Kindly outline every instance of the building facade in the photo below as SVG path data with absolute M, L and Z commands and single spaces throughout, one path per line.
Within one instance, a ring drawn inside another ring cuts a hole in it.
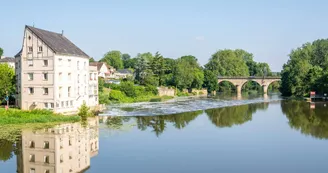
M 11 57 L 7 57 L 1 56 L 0 59 L 0 65 L 2 63 L 3 64 L 7 64 L 14 69 L 15 69 L 15 59 Z
M 62 34 L 48 31 L 36 28 L 27 25 L 24 32 L 23 45 L 21 51 L 15 56 L 16 66 L 17 94 L 16 99 L 17 106 L 24 110 L 41 109 L 50 109 L 59 113 L 69 113 L 76 112 L 83 103 L 84 102 L 89 106 L 89 82 L 88 78 L 89 74 L 89 56 L 71 42 Z
M 106 79 L 114 77 L 113 75 L 115 71 L 116 70 L 112 67 L 108 65 L 104 62 L 91 62 L 90 65 L 91 66 L 97 67 L 98 74 L 98 78 L 99 77 Z
M 90 159 L 98 154 L 99 148 L 99 121 L 97 117 L 87 119 L 87 124 L 85 127 L 80 123 L 72 123 L 59 125 L 52 128 L 34 131 L 30 130 L 23 130 L 20 142 L 17 144 L 19 149 L 17 156 L 17 173 L 69 173 L 82 172 L 86 170 L 90 167 Z

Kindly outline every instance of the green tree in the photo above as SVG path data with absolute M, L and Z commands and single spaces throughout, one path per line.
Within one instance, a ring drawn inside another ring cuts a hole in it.
M 202 69 L 198 63 L 196 58 L 194 56 L 188 55 L 190 56 L 184 56 L 176 60 L 176 64 L 173 71 L 173 78 L 176 86 L 180 89 L 184 89 L 187 88 L 191 93 L 192 88 L 201 88 L 202 85 L 204 80 L 204 74 Z
M 311 43 L 307 43 L 296 49 L 291 51 L 289 56 L 290 58 L 286 64 L 284 64 L 283 69 L 281 73 L 281 85 L 280 90 L 283 95 L 288 96 L 294 95 L 295 96 L 303 96 L 308 95 L 311 90 L 316 90 L 320 94 L 328 92 L 327 84 L 325 78 L 326 72 L 328 69 L 328 39 L 320 39 Z
M 128 61 L 132 58 L 131 57 L 129 54 L 122 54 L 122 59 L 124 68 L 131 68 L 130 63 L 132 63 Z
M 0 139 L 0 161 L 4 161 L 4 162 L 12 158 L 13 157 L 13 153 L 15 149 L 14 144 L 12 142 L 2 139 Z
M 136 58 L 135 57 L 136 61 L 134 68 L 135 70 L 135 77 L 136 83 L 138 83 L 144 85 L 146 77 L 148 77 L 152 74 L 148 74 L 153 71 L 149 70 L 150 62 L 152 62 L 153 57 L 151 53 L 147 52 L 149 53 L 138 54 Z
M 110 65 L 114 67 L 116 69 L 122 69 L 123 67 L 123 62 L 121 58 L 122 55 L 120 51 L 109 51 L 109 52 L 105 54 L 103 58 L 99 61 L 104 62 L 105 62 Z
M 94 60 L 95 59 L 91 57 L 89 60 L 89 62 L 97 62 Z
M 4 51 L 3 50 L 0 46 L 0 56 L 2 56 Z
M 0 96 L 0 100 L 2 100 L 5 98 L 6 94 L 7 91 L 9 95 L 11 95 L 15 94 L 15 78 L 14 69 L 9 66 L 6 64 L 0 64 Z
M 105 83 L 104 79 L 99 77 L 98 80 L 98 90 L 99 92 L 103 92 L 104 90 Z
M 213 91 L 217 91 L 218 87 L 217 72 L 215 71 L 208 70 L 204 70 L 204 87 L 207 88 L 208 93 L 212 93 Z
M 164 81 L 164 77 L 166 69 L 166 68 L 163 56 L 157 52 L 156 53 L 151 62 L 150 63 L 150 69 L 151 69 L 153 74 L 158 78 L 158 84 L 159 86 L 163 85 Z

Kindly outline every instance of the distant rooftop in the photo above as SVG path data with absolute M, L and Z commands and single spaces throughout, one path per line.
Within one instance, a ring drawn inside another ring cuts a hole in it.
M 117 70 L 118 73 L 127 74 L 132 74 L 132 71 L 128 69 L 120 69 L 122 70 Z
M 11 57 L 1 57 L 0 62 L 15 62 L 15 58 Z
M 68 39 L 62 34 L 61 33 L 57 33 L 40 29 L 30 26 L 26 26 L 26 28 L 30 30 L 32 32 L 43 41 L 44 41 L 46 45 L 56 53 L 58 54 L 69 55 L 85 57 L 89 58 L 89 56 L 85 53 Z

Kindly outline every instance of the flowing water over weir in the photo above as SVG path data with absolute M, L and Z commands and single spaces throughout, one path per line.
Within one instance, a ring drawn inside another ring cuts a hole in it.
M 282 100 L 283 99 L 275 95 L 272 96 L 264 97 L 253 97 L 255 98 L 250 97 L 246 98 L 226 97 L 221 96 L 216 98 L 198 97 L 185 97 L 177 98 L 164 102 L 159 102 L 145 103 L 147 102 L 137 103 L 115 104 L 108 106 L 106 111 L 99 116 L 146 116 L 167 115 L 180 113 L 185 112 L 190 112 L 215 108 L 219 108 L 224 107 L 241 105 L 257 103 L 265 102 L 269 102 Z

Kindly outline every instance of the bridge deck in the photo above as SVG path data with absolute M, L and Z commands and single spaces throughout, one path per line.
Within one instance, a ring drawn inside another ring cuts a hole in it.
M 261 76 L 263 77 L 257 76 L 247 76 L 249 77 L 245 76 L 218 76 L 218 79 L 281 79 L 281 77 L 267 76 L 265 77 Z

